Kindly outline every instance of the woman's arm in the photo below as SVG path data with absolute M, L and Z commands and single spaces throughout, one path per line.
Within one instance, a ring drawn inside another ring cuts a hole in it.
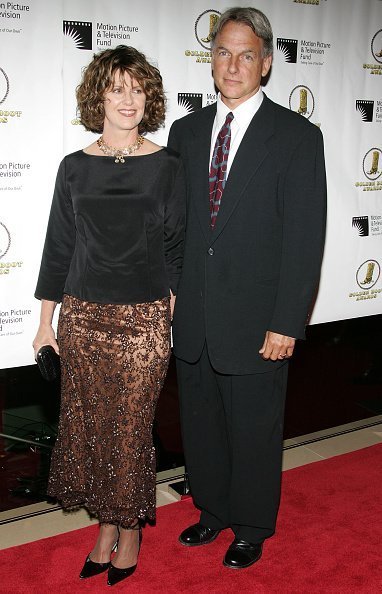
M 49 219 L 35 295 L 36 298 L 59 302 L 61 301 L 75 246 L 76 236 L 75 217 L 69 188 L 66 179 L 66 158 L 61 163 L 58 171 Z
M 59 350 L 52 324 L 53 315 L 57 304 L 56 302 L 43 299 L 41 302 L 40 324 L 35 338 L 33 342 L 35 358 L 38 351 L 42 346 L 51 345 L 57 354 L 59 354 Z

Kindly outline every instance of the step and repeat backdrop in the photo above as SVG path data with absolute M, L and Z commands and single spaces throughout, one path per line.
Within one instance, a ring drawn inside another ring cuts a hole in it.
M 275 42 L 274 61 L 270 78 L 264 90 L 270 98 L 299 114 L 321 128 L 325 141 L 328 181 L 328 227 L 321 282 L 311 324 L 382 313 L 382 0 L 259 0 L 252 2 L 164 0 L 21 0 L 17 2 L 0 2 L 0 368 L 33 364 L 32 342 L 39 320 L 39 303 L 33 297 L 57 167 L 63 155 L 90 144 L 96 137 L 82 128 L 77 117 L 74 93 L 83 69 L 97 52 L 121 44 L 132 45 L 144 52 L 162 73 L 168 101 L 166 127 L 151 138 L 160 144 L 166 144 L 169 127 L 174 120 L 214 102 L 217 96 L 211 77 L 210 31 L 219 14 L 231 5 L 254 6 L 266 13 L 273 26 Z

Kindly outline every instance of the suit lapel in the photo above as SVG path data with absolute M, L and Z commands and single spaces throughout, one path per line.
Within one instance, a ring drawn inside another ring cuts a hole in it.
M 215 241 L 224 228 L 240 200 L 246 187 L 255 174 L 264 159 L 268 155 L 267 140 L 274 134 L 274 114 L 272 104 L 265 96 L 261 106 L 253 118 L 242 140 L 233 162 L 231 166 L 229 176 L 224 191 L 221 204 L 214 229 L 209 236 L 210 240 Z

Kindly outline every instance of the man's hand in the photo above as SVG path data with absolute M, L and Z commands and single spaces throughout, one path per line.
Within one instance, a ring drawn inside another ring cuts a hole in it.
M 295 338 L 279 334 L 271 331 L 267 331 L 263 345 L 259 352 L 265 360 L 270 359 L 274 361 L 289 358 L 292 356 L 296 340 Z

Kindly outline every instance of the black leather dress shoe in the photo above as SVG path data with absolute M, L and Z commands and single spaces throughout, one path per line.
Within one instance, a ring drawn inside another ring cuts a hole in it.
M 262 550 L 263 544 L 252 544 L 244 540 L 237 539 L 235 538 L 227 551 L 222 564 L 229 568 L 238 569 L 247 568 L 259 560 L 262 554 Z
M 185 546 L 198 546 L 208 544 L 215 540 L 221 530 L 215 530 L 202 525 L 203 524 L 198 523 L 189 527 L 183 531 L 179 537 L 179 542 Z

